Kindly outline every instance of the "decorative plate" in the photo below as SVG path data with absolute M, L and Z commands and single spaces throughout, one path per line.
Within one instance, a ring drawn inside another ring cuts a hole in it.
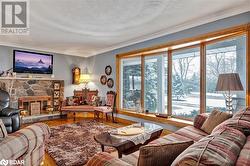
M 107 81 L 107 85 L 109 88 L 113 88 L 114 84 L 114 82 L 112 78 L 109 78 Z
M 100 81 L 102 85 L 105 85 L 107 83 L 107 79 L 106 75 L 102 75 L 100 78 Z
M 112 67 L 109 65 L 105 67 L 105 71 L 106 75 L 110 75 L 112 72 Z

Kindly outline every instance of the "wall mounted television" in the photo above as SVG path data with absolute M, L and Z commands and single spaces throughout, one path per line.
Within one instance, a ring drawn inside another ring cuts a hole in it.
M 34 52 L 25 51 L 17 50 L 13 50 L 13 72 L 19 73 L 23 73 L 42 74 L 53 74 L 53 55 L 49 54 L 40 53 Z

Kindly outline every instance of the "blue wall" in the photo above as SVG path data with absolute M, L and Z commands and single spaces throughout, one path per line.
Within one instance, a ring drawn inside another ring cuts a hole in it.
M 178 40 L 192 37 L 200 35 L 219 30 L 231 27 L 248 23 L 250 23 L 250 12 L 246 12 L 246 13 L 219 20 L 199 26 L 178 32 L 176 33 L 170 34 L 160 37 L 146 41 L 121 48 L 94 56 L 87 59 L 88 63 L 88 69 L 92 72 L 93 82 L 88 86 L 92 88 L 97 88 L 100 90 L 100 94 L 104 96 L 107 90 L 111 90 L 108 88 L 100 84 L 99 79 L 102 74 L 104 74 L 104 69 L 106 65 L 111 65 L 113 69 L 113 72 L 111 77 L 115 80 L 116 70 L 115 72 L 116 66 L 115 58 L 116 54 L 123 53 L 131 51 L 149 47 L 160 45 L 169 42 Z M 115 90 L 115 86 L 113 89 Z
M 65 95 L 63 96 L 72 96 L 73 94 L 73 90 L 76 89 L 80 89 L 84 86 L 82 85 L 72 85 L 72 78 L 71 69 L 76 66 L 78 66 L 82 68 L 86 67 L 86 58 L 71 56 L 53 53 L 51 53 L 53 56 L 54 60 L 53 69 L 53 73 L 56 79 L 64 80 L 65 88 Z M 28 49 L 17 48 L 4 46 L 0 46 L 0 71 L 4 71 L 9 69 L 12 68 L 13 62 L 13 49 L 17 49 L 26 50 Z M 41 51 L 36 51 L 39 52 L 43 52 Z M 45 52 L 48 53 L 50 52 Z

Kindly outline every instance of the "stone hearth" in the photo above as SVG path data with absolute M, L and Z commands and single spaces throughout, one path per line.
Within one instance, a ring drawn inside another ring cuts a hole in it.
M 11 96 L 11 107 L 16 108 L 18 108 L 18 100 L 20 97 L 31 96 L 51 96 L 52 99 L 54 90 L 53 89 L 53 85 L 54 81 L 55 81 L 59 82 L 56 80 L 36 80 L 26 79 L 28 80 L 22 79 L 0 79 L 0 89 L 6 90 L 6 91 L 10 92 L 10 89 L 12 89 L 10 94 Z M 62 99 L 64 95 L 64 81 L 60 80 L 61 83 L 60 96 Z

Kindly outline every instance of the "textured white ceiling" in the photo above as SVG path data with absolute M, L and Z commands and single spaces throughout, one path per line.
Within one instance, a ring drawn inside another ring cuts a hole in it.
M 13 46 L 65 54 L 87 57 L 117 48 L 163 35 L 171 33 L 202 24 L 241 13 L 250 11 L 250 0 L 30 0 L 30 35 L 26 36 L 0 36 L 0 45 Z

